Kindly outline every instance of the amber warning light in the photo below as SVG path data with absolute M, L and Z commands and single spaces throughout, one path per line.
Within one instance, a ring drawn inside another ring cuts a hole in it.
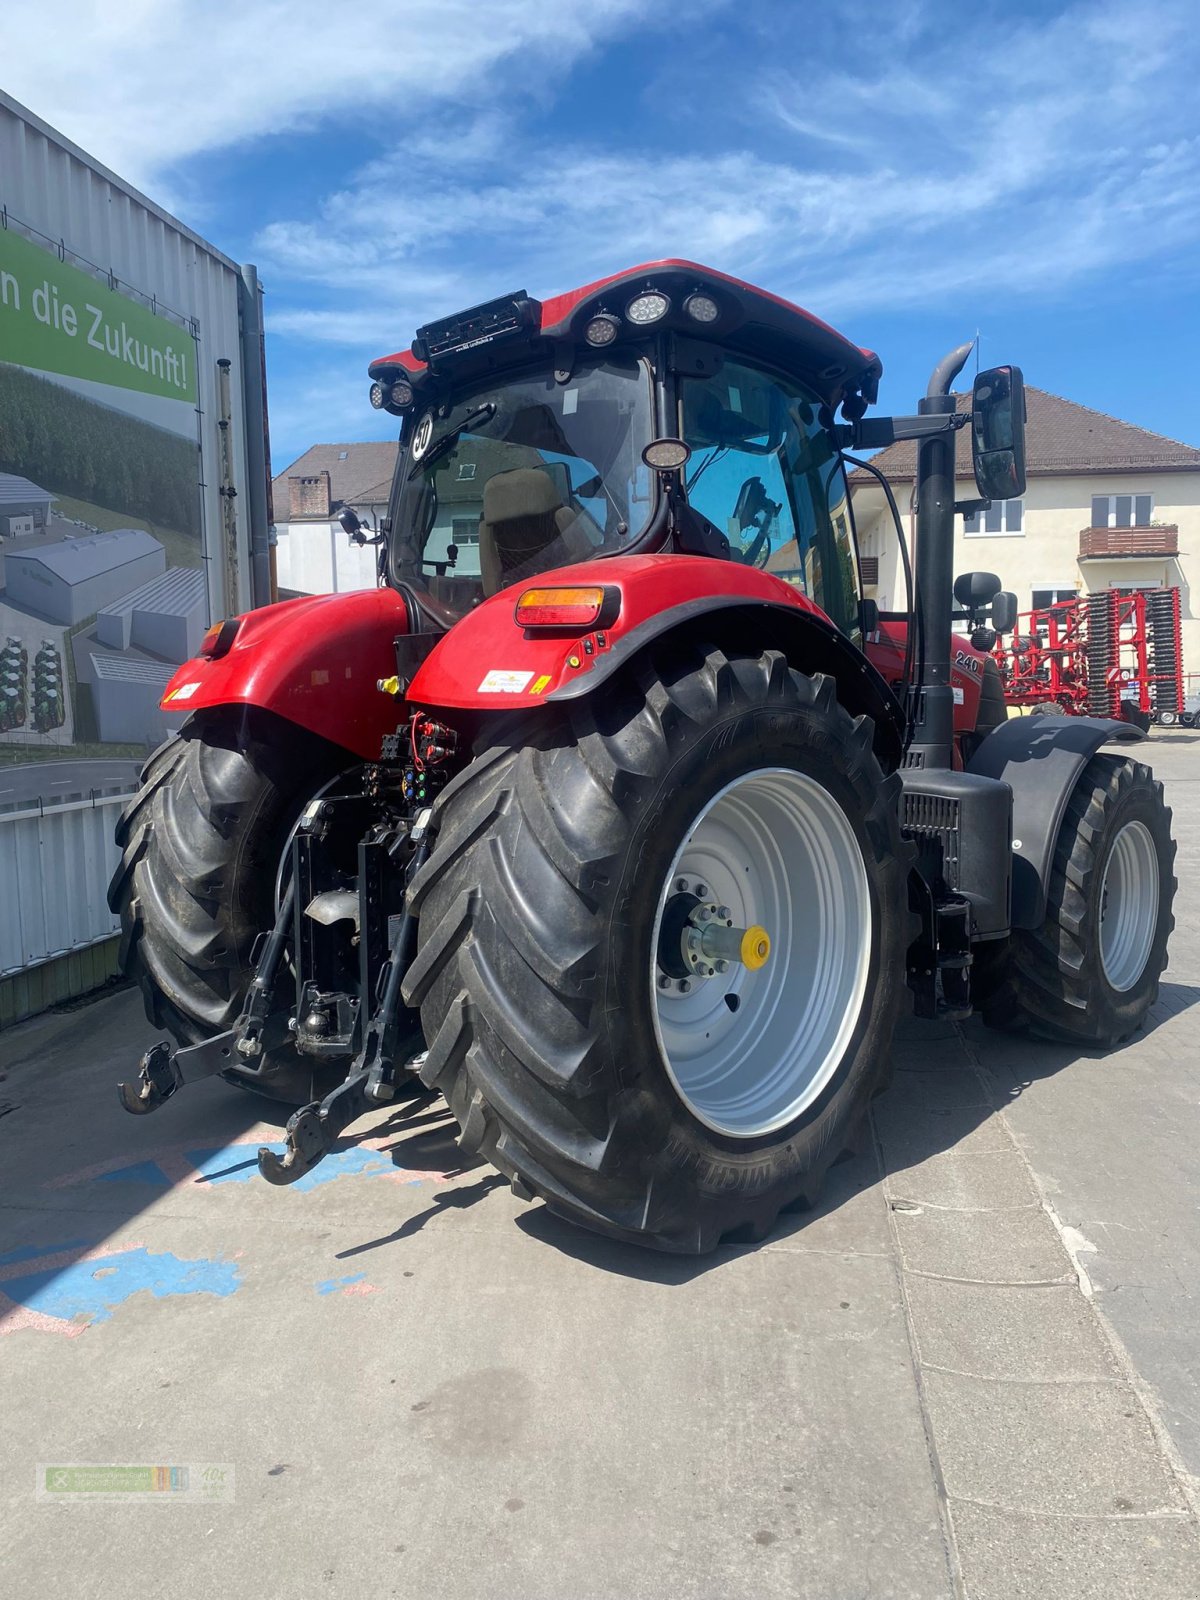
M 199 651 L 201 657 L 212 659 L 225 655 L 231 647 L 240 627 L 241 618 L 235 617 L 215 623 L 205 632 Z
M 561 629 L 581 632 L 594 627 L 606 627 L 616 618 L 620 608 L 620 590 L 607 586 L 533 588 L 523 592 L 516 605 L 515 618 L 518 625 L 527 629 Z

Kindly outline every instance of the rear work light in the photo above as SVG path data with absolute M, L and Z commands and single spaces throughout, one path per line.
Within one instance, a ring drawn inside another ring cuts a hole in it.
M 560 629 L 582 632 L 595 627 L 608 627 L 620 612 L 620 590 L 609 586 L 585 586 L 581 587 L 550 587 L 529 589 L 523 592 L 516 604 L 515 619 L 520 627 L 528 629 Z
M 240 627 L 241 617 L 234 617 L 215 623 L 205 633 L 199 651 L 201 657 L 212 659 L 219 658 L 228 652 Z

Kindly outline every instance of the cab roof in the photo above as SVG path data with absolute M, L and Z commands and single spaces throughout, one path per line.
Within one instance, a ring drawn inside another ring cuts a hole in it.
M 540 340 L 553 347 L 567 342 L 588 348 L 583 331 L 596 316 L 606 316 L 620 325 L 611 347 L 664 327 L 689 338 L 708 341 L 734 353 L 758 358 L 802 376 L 828 404 L 835 406 L 846 394 L 859 393 L 870 404 L 876 396 L 882 364 L 874 351 L 858 347 L 809 311 L 744 281 L 688 260 L 672 258 L 644 263 L 538 303 L 522 293 L 506 297 L 522 327 L 463 339 L 456 348 L 444 349 L 431 359 L 434 369 L 452 371 L 459 362 L 476 370 L 527 358 L 531 342 Z M 373 380 L 394 380 L 402 374 L 418 388 L 432 365 L 409 349 L 373 360 L 368 370 Z M 502 299 L 421 329 L 416 346 L 424 352 L 423 336 L 460 325 L 466 333 L 498 325 L 495 309 L 507 303 Z M 624 314 L 635 297 L 655 290 L 668 297 L 669 313 L 649 327 L 629 323 Z M 686 300 L 700 291 L 717 303 L 718 315 L 712 322 L 698 323 L 685 312 Z

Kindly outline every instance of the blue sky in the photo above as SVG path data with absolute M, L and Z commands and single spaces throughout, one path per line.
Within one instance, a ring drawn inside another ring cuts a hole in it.
M 1183 0 L 1086 0 L 1078 5 L 778 0 L 691 0 L 686 9 L 638 0 L 238 0 L 128 0 L 120 9 L 94 0 L 7 0 L 3 87 L 238 259 L 256 261 L 268 291 L 270 406 L 276 471 L 311 443 L 386 436 L 393 424 L 367 407 L 366 361 L 407 344 L 419 322 L 517 287 L 546 296 L 656 255 L 688 255 L 799 301 L 884 357 L 883 408 L 910 410 L 940 354 L 980 331 L 982 362 L 1018 361 L 1030 383 L 1200 445 L 1200 118 L 1195 114 L 1200 35 Z

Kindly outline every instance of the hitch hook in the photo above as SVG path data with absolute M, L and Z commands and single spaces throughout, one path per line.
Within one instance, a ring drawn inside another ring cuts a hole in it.
M 139 1064 L 138 1079 L 131 1084 L 122 1081 L 118 1085 L 118 1093 L 124 1109 L 132 1114 L 145 1115 L 159 1108 L 181 1086 L 182 1078 L 175 1069 L 172 1048 L 164 1041 L 160 1041 L 144 1054 Z

